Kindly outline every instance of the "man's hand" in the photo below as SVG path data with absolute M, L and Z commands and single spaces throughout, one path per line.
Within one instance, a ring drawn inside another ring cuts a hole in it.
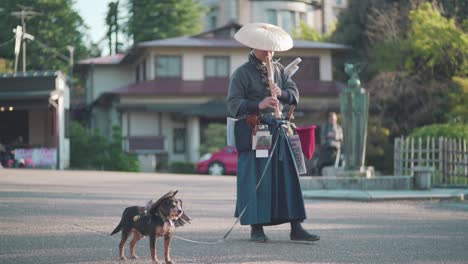
M 280 97 L 282 92 L 282 90 L 275 84 L 273 84 L 272 91 L 272 92 L 276 94 L 277 97 Z
M 279 102 L 278 99 L 274 98 L 270 96 L 263 99 L 259 104 L 259 109 L 262 110 L 263 110 L 269 107 L 271 108 L 275 108 L 277 107 Z

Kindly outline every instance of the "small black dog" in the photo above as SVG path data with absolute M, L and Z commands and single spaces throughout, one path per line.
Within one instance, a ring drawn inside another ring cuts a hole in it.
M 122 237 L 119 246 L 120 260 L 126 260 L 124 250 L 126 241 L 131 233 L 133 233 L 133 238 L 130 243 L 130 250 L 131 258 L 136 259 L 135 250 L 135 246 L 138 241 L 145 236 L 149 236 L 150 240 L 150 250 L 153 263 L 160 263 L 157 256 L 156 247 L 156 237 L 164 236 L 164 240 L 165 258 L 166 264 L 170 264 L 175 263 L 171 260 L 170 253 L 170 241 L 175 228 L 190 222 L 191 218 L 186 215 L 182 209 L 182 201 L 174 197 L 178 191 L 170 191 L 155 202 L 150 201 L 144 206 L 137 206 L 127 207 L 124 211 L 120 222 L 116 228 L 112 231 L 112 235 L 122 230 Z

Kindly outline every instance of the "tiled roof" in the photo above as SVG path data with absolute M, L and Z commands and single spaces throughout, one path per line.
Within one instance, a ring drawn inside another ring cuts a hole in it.
M 115 54 L 107 56 L 102 57 L 90 58 L 79 61 L 78 64 L 89 64 L 108 65 L 119 64 L 126 55 L 126 53 L 118 53 L 120 54 Z
M 137 45 L 137 47 L 201 47 L 236 48 L 248 48 L 241 44 L 232 38 L 201 38 L 189 36 L 184 36 L 182 37 L 170 38 L 166 39 L 150 41 L 142 42 Z M 294 39 L 294 49 L 323 49 L 346 50 L 351 48 L 349 46 L 335 43 L 315 42 L 304 40 Z
M 136 83 L 108 92 L 109 94 L 126 95 L 201 95 L 214 96 L 219 95 L 226 96 L 228 90 L 229 82 L 229 78 L 221 78 L 217 79 L 211 79 L 196 81 L 186 81 L 179 79 L 160 79 L 137 83 Z M 316 95 L 329 96 L 337 96 L 344 86 L 342 83 L 329 81 L 307 80 L 297 80 L 296 83 L 300 90 L 300 94 L 303 96 L 312 96 Z

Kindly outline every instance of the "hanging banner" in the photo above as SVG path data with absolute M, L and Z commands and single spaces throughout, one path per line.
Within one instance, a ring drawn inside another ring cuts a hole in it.
M 55 168 L 57 161 L 57 154 L 55 148 L 34 148 L 32 149 L 15 149 L 14 157 L 16 161 L 24 160 L 28 164 L 32 163 L 33 167 L 40 168 Z
M 299 136 L 300 135 L 293 135 L 288 137 L 291 145 L 293 157 L 294 157 L 295 163 L 299 174 L 303 174 L 307 172 L 304 157 L 302 150 L 301 143 Z

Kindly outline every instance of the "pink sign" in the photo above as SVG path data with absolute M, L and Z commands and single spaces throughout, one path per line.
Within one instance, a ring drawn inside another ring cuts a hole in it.
M 33 149 L 15 149 L 15 160 L 19 160 L 23 159 L 26 161 L 32 161 L 34 165 L 34 167 L 55 167 L 56 165 L 56 149 L 54 148 L 35 148 Z

